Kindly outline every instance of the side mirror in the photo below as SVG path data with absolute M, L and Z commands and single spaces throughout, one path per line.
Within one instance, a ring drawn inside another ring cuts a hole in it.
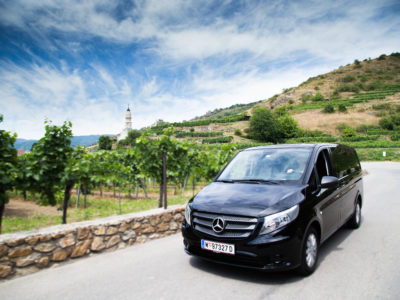
M 339 182 L 337 177 L 331 176 L 323 176 L 321 180 L 321 188 L 336 188 L 338 186 Z

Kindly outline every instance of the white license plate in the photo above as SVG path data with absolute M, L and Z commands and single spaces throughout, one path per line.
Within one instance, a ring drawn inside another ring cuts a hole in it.
M 207 250 L 219 253 L 224 253 L 234 255 L 235 253 L 235 245 L 233 244 L 228 244 L 216 242 L 205 240 L 201 240 L 201 248 Z

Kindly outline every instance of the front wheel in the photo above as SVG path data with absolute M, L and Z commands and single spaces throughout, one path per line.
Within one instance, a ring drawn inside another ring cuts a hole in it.
M 302 276 L 307 276 L 311 274 L 315 271 L 317 265 L 319 250 L 319 242 L 318 235 L 315 229 L 311 227 L 307 232 L 305 236 L 304 242 L 302 247 L 301 258 L 301 264 L 298 270 Z
M 359 200 L 356 202 L 354 214 L 351 217 L 348 222 L 348 226 L 353 229 L 356 229 L 360 227 L 361 221 L 361 204 Z

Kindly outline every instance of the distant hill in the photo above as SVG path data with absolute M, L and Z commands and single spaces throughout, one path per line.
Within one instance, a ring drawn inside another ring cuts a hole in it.
M 268 99 L 246 104 L 238 104 L 208 112 L 189 121 L 159 125 L 149 129 L 155 132 L 162 132 L 162 128 L 172 126 L 176 129 L 176 138 L 195 141 L 199 143 L 204 142 L 204 138 L 214 138 L 216 142 L 248 142 L 245 136 L 249 129 L 249 118 L 254 107 L 264 106 L 272 110 L 281 107 L 288 111 L 297 122 L 300 128 L 307 130 L 316 130 L 334 136 L 340 136 L 344 124 L 355 129 L 364 126 L 377 127 L 380 119 L 400 112 L 400 51 L 389 55 L 384 54 L 374 59 L 369 58 L 362 61 L 356 59 L 352 63 L 332 71 L 306 80 L 298 86 L 285 89 L 280 93 Z M 331 111 L 325 111 L 325 106 L 330 106 Z
M 72 137 L 71 142 L 71 146 L 75 147 L 79 145 L 80 146 L 89 146 L 95 144 L 97 144 L 98 140 L 101 135 L 87 135 L 85 136 L 76 136 Z M 17 150 L 21 150 L 30 151 L 31 149 L 33 144 L 37 142 L 37 140 L 17 139 L 14 145 Z

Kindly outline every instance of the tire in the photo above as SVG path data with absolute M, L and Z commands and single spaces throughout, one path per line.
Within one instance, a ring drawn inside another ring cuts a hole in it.
M 312 227 L 308 229 L 308 230 L 305 236 L 301 252 L 301 264 L 298 269 L 298 272 L 303 276 L 307 276 L 313 273 L 317 267 L 319 251 L 319 240 L 318 235 L 315 229 Z
M 361 204 L 360 200 L 357 200 L 353 214 L 347 223 L 349 228 L 356 229 L 360 227 L 361 223 Z

